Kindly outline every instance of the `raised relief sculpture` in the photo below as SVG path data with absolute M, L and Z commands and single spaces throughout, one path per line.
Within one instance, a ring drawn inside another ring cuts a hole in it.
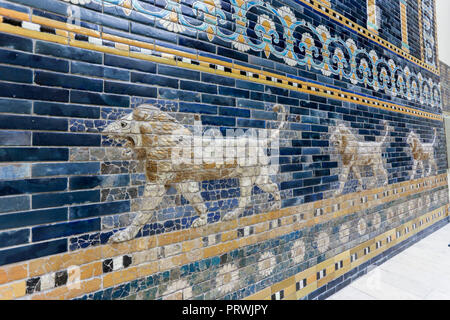
M 428 168 L 427 176 L 431 175 L 432 165 L 437 173 L 437 169 L 438 170 L 434 154 L 434 147 L 436 142 L 437 136 L 436 128 L 434 128 L 434 137 L 433 142 L 429 143 L 422 143 L 417 135 L 414 131 L 411 131 L 407 138 L 407 142 L 411 149 L 413 160 L 414 162 L 412 170 L 412 177 L 415 177 L 419 166 L 421 167 L 421 178 L 424 174 L 426 161 Z
M 269 162 L 267 154 L 268 145 L 278 143 L 280 129 L 286 126 L 286 112 L 283 106 L 277 105 L 273 109 L 281 118 L 281 125 L 276 129 L 266 129 L 267 138 L 255 138 L 254 134 L 247 134 L 242 130 L 240 135 L 235 133 L 233 137 L 223 137 L 218 129 L 208 130 L 210 135 L 203 133 L 203 137 L 199 137 L 190 130 L 167 113 L 151 105 L 141 105 L 128 115 L 109 125 L 102 132 L 117 141 L 127 140 L 127 147 L 137 154 L 145 162 L 146 184 L 138 213 L 130 225 L 125 230 L 118 232 L 111 237 L 110 242 L 123 242 L 134 238 L 144 225 L 148 222 L 157 206 L 161 203 L 167 190 L 172 186 L 187 200 L 200 216 L 192 223 L 192 227 L 199 227 L 207 224 L 207 208 L 202 198 L 200 182 L 221 179 L 238 178 L 240 185 L 240 197 L 238 207 L 224 216 L 222 220 L 228 220 L 236 218 L 250 205 L 253 186 L 256 185 L 264 191 L 272 195 L 278 207 L 280 202 L 280 196 L 277 184 L 273 183 L 268 174 L 273 174 L 273 168 Z
M 361 168 L 364 166 L 371 166 L 376 180 L 377 175 L 383 178 L 383 185 L 388 185 L 388 177 L 387 170 L 384 168 L 382 154 L 382 146 L 387 141 L 390 130 L 391 130 L 386 121 L 384 121 L 386 132 L 381 142 L 360 142 L 345 124 L 339 124 L 333 133 L 330 138 L 330 143 L 337 148 L 338 151 L 341 156 L 343 166 L 340 178 L 340 186 L 336 192 L 336 195 L 342 194 L 350 172 L 353 172 L 359 183 L 358 188 L 362 188 L 363 184 L 361 174 Z

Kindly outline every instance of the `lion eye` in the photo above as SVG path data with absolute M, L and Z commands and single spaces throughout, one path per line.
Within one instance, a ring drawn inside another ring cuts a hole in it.
M 124 128 L 128 125 L 124 122 L 122 122 L 121 125 L 122 128 Z

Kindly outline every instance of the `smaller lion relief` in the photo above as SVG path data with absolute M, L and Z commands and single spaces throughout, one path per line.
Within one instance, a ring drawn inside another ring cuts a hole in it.
M 384 162 L 382 157 L 383 151 L 383 146 L 388 139 L 389 133 L 392 130 L 385 120 L 383 123 L 386 129 L 385 134 L 381 142 L 363 142 L 358 139 L 345 124 L 341 123 L 335 129 L 330 138 L 330 144 L 336 148 L 342 159 L 342 170 L 339 179 L 340 184 L 338 189 L 336 190 L 335 195 L 339 195 L 343 193 L 345 185 L 348 179 L 350 172 L 352 172 L 358 181 L 358 190 L 362 190 L 363 184 L 361 173 L 363 167 L 370 166 L 375 177 L 371 184 L 375 184 L 377 177 L 381 177 L 383 185 L 388 185 L 388 173 L 384 166 Z
M 437 139 L 437 131 L 434 127 L 434 137 L 432 143 L 422 143 L 419 138 L 417 134 L 413 131 L 410 132 L 407 139 L 407 144 L 410 146 L 413 160 L 413 166 L 411 174 L 412 178 L 416 177 L 419 167 L 421 168 L 421 173 L 419 179 L 425 175 L 425 165 L 429 166 L 426 176 L 430 176 L 432 172 L 432 166 L 437 174 L 438 169 L 434 154 L 434 149 Z
M 254 134 L 249 128 L 245 134 L 243 130 L 231 138 L 222 136 L 219 130 L 214 129 L 196 145 L 195 125 L 193 132 L 167 113 L 152 105 L 143 105 L 137 107 L 131 113 L 112 123 L 103 130 L 103 134 L 118 142 L 126 140 L 124 155 L 129 156 L 132 152 L 139 159 L 145 162 L 146 185 L 137 214 L 130 226 L 112 236 L 109 241 L 115 243 L 132 240 L 150 219 L 166 193 L 172 186 L 186 199 L 200 216 L 191 225 L 195 228 L 207 225 L 207 209 L 201 194 L 201 181 L 239 178 L 240 196 L 237 208 L 226 214 L 221 220 L 235 219 L 251 205 L 252 190 L 255 185 L 272 196 L 278 208 L 281 204 L 280 192 L 277 184 L 273 182 L 270 176 L 276 173 L 271 163 L 267 150 L 270 146 L 279 148 L 279 131 L 287 126 L 287 114 L 284 107 L 280 105 L 274 106 L 273 111 L 278 114 L 279 123 L 277 128 L 261 130 L 264 134 Z M 225 159 L 220 153 L 224 146 L 227 151 Z

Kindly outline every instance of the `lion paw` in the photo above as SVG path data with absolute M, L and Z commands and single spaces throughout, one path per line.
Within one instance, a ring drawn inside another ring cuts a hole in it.
M 207 224 L 207 217 L 204 217 L 200 216 L 199 218 L 195 220 L 192 224 L 192 227 L 197 228 L 203 226 Z
M 128 241 L 132 239 L 132 237 L 130 233 L 126 232 L 126 230 L 124 230 L 114 234 L 113 236 L 109 238 L 108 243 L 119 243 Z
M 223 221 L 227 221 L 231 220 L 236 219 L 237 215 L 236 211 L 234 211 L 227 213 L 222 219 Z

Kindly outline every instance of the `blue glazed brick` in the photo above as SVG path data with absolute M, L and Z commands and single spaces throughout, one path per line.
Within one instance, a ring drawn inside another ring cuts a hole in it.
M 32 228 L 32 241 L 34 242 L 52 239 L 63 237 L 67 237 L 73 235 L 91 232 L 100 230 L 100 218 L 71 222 L 49 225 L 36 227 Z
M 250 110 L 236 108 L 224 107 L 220 107 L 219 110 L 219 115 L 229 116 L 244 117 L 250 117 Z
M 101 64 L 103 59 L 101 53 L 89 50 L 78 48 L 71 46 L 66 46 L 53 43 L 46 42 L 40 41 L 36 41 L 35 52 L 40 54 L 47 55 L 69 59 L 73 60 L 77 60 L 99 64 Z
M 213 94 L 217 94 L 218 92 L 217 85 L 214 85 L 197 82 L 194 81 L 180 80 L 180 89 L 192 91 L 207 93 Z
M 225 97 L 216 95 L 202 94 L 202 102 L 207 104 L 218 105 L 231 106 L 235 106 L 236 102 L 237 101 L 233 98 Z
M 30 171 L 31 165 L 29 164 L 14 164 L 8 165 L 0 164 L 0 180 L 18 179 L 22 178 L 26 178 L 30 176 Z
M 65 191 L 67 187 L 67 178 L 56 178 L 52 179 L 34 179 L 20 180 L 4 181 L 0 181 L 0 196 L 14 195 L 19 194 L 35 193 L 44 192 L 61 191 Z
M 157 90 L 155 87 L 151 87 L 139 85 L 134 85 L 127 83 L 121 83 L 117 82 L 105 81 L 105 86 L 104 90 L 108 93 L 128 95 L 146 97 L 150 97 L 157 98 Z
M 65 119 L 61 119 L 45 117 L 15 116 L 17 115 L 4 115 L 0 114 L 0 129 L 21 129 L 36 130 L 59 131 L 66 131 L 68 128 L 68 121 Z
M 138 70 L 147 73 L 156 73 L 157 67 L 156 63 L 148 61 L 136 59 L 128 58 L 117 56 L 105 54 L 105 59 L 104 64 L 110 66 L 118 68 Z
M 70 190 L 88 189 L 92 189 L 98 187 L 118 187 L 125 186 L 129 185 L 130 181 L 130 177 L 127 173 L 126 175 L 120 175 L 98 176 L 91 176 L 71 177 L 69 182 Z
M 159 66 L 158 64 L 158 74 L 175 77 L 181 79 L 196 80 L 200 80 L 200 72 L 195 71 L 176 67 L 164 65 L 160 64 Z
M 23 51 L 32 52 L 33 48 L 33 43 L 31 39 L 28 39 L 13 35 L 9 35 L 4 33 L 0 35 L 0 47 L 8 48 L 16 50 Z
M 71 73 L 74 74 L 93 76 L 101 78 L 116 79 L 116 80 L 129 81 L 130 77 L 130 71 L 124 70 L 117 68 L 111 68 L 83 62 L 79 62 L 71 61 Z
M 23 230 L 19 230 L 0 232 L 0 248 L 8 247 L 27 243 L 29 242 L 30 230 L 28 229 L 21 229 Z
M 6 64 L 16 65 L 24 67 L 36 68 L 62 72 L 69 72 L 69 63 L 66 61 L 58 59 L 31 54 L 20 52 L 12 51 L 4 49 L 0 49 L 0 61 Z
M 120 107 L 130 107 L 130 98 L 126 96 L 115 95 L 109 94 L 104 94 L 91 92 L 87 92 L 71 90 L 70 102 L 76 103 L 111 106 Z
M 179 99 L 180 101 L 195 102 L 201 102 L 201 97 L 200 93 L 172 89 L 164 88 L 158 88 L 158 98 L 163 99 L 167 99 L 174 100 Z
M 30 208 L 30 200 L 29 196 L 16 196 L 12 197 L 4 197 L 0 198 L 0 212 L 3 213 L 17 211 L 29 210 Z
M 0 265 L 4 265 L 26 260 L 29 260 L 51 255 L 67 252 L 67 239 L 62 239 L 54 241 L 46 242 L 25 246 L 17 247 L 0 251 Z
M 250 95 L 248 90 L 245 90 L 228 87 L 219 87 L 219 94 L 221 95 L 232 96 L 238 98 L 246 98 L 248 99 Z
M 69 152 L 67 148 L 0 148 L 0 162 L 30 161 L 64 161 L 68 160 Z
M 32 103 L 31 101 L 14 99 L 10 99 L 0 98 L 0 112 L 5 113 L 25 114 L 29 114 L 31 113 Z
M 101 136 L 94 134 L 86 134 L 64 133 L 55 133 L 37 132 L 33 132 L 33 145 L 36 146 L 100 146 L 101 140 Z
M 141 83 L 153 85 L 156 85 L 164 87 L 168 87 L 177 89 L 179 87 L 178 80 L 173 78 L 165 77 L 157 75 L 152 75 L 132 72 L 131 75 L 131 82 L 136 83 Z
M 103 81 L 96 79 L 90 79 L 85 77 L 73 76 L 47 72 L 37 71 L 36 70 L 34 79 L 35 83 L 41 85 L 59 87 L 65 88 L 82 90 L 95 91 L 99 92 L 103 91 Z
M 94 217 L 106 215 L 110 215 L 119 213 L 128 212 L 130 211 L 130 203 L 127 199 L 127 201 L 111 202 L 91 205 L 79 206 L 71 207 L 69 212 L 70 220 L 74 220 L 79 219 Z
M 217 107 L 210 105 L 205 105 L 193 103 L 186 103 L 180 102 L 179 105 L 179 111 L 182 112 L 194 113 L 209 114 L 217 114 Z
M 31 172 L 33 177 L 49 176 L 60 175 L 70 175 L 93 174 L 100 174 L 100 163 L 96 162 L 87 162 L 85 163 L 39 163 L 33 164 Z
M 64 89 L 60 89 L 41 87 L 34 86 L 30 85 L 26 85 L 9 83 L 0 83 L 0 96 L 10 98 L 28 99 L 37 100 L 46 100 L 62 102 L 68 102 L 69 96 L 69 91 Z
M 158 39 L 163 40 L 167 42 L 175 43 L 177 42 L 177 38 L 176 34 L 160 29 L 155 28 L 145 25 L 132 22 L 131 25 L 131 32 L 134 34 L 138 34 L 146 36 L 151 38 L 152 39 Z
M 32 83 L 33 79 L 33 74 L 31 70 L 20 68 L 8 67 L 4 66 L 0 66 L 0 80 L 24 83 Z
M 58 209 L 38 210 L 12 213 L 10 214 L 4 214 L 0 215 L 0 229 L 11 229 L 42 224 L 58 222 L 63 221 L 67 221 L 68 215 L 68 208 L 56 208 Z
M 224 117 L 212 116 L 208 116 L 202 115 L 202 123 L 205 125 L 224 126 L 234 127 L 235 125 L 236 119 L 231 117 Z
M 33 110 L 35 114 L 42 115 L 58 116 L 69 117 L 83 118 L 98 119 L 100 116 L 100 109 L 97 107 L 91 107 L 80 105 L 62 104 L 58 103 L 44 102 L 36 101 L 34 104 L 34 108 Z
M 91 191 L 82 191 L 72 192 L 58 193 L 48 194 L 32 195 L 32 205 L 33 209 L 45 208 L 63 206 L 67 205 L 80 204 L 92 202 L 98 202 L 100 199 L 100 194 L 99 190 L 95 190 Z M 23 208 L 18 210 L 24 210 Z
M 7 131 L 0 131 L 0 145 L 7 146 L 30 146 L 31 144 L 31 133 L 29 132 Z
M 203 82 L 216 84 L 220 85 L 227 86 L 235 87 L 236 83 L 236 80 L 232 78 L 225 77 L 207 73 L 202 73 L 201 76 L 201 81 Z
M 262 120 L 243 119 L 239 119 L 237 121 L 237 125 L 240 127 L 261 128 L 266 128 L 266 122 Z

